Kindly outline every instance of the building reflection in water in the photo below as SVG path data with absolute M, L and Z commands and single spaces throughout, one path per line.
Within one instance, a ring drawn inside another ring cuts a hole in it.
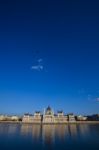
M 55 128 L 55 137 L 61 141 L 64 142 L 62 141 L 66 140 L 69 133 L 68 130 L 68 126 L 66 125 L 56 125 Z
M 18 130 L 19 132 L 18 128 L 18 125 L 16 124 L 11 125 L 13 124 L 9 124 L 8 127 L 8 133 L 11 134 L 15 134 Z
M 8 135 L 14 134 L 20 132 L 20 128 L 19 130 L 20 126 L 21 125 L 16 124 L 6 123 L 2 124 L 0 124 L 0 134 L 10 134 Z
M 86 124 L 81 125 L 77 126 L 79 127 L 80 136 L 85 138 L 87 135 L 91 134 L 90 127 L 90 125 Z
M 32 128 L 32 137 L 36 140 L 37 140 L 41 137 L 42 127 L 41 125 L 33 125 Z
M 86 135 L 86 132 L 90 133 L 89 132 L 89 126 L 87 125 L 79 125 L 75 124 L 63 125 L 34 125 L 26 124 L 22 124 L 21 127 L 21 135 L 27 136 L 25 135 L 31 135 L 31 136 L 33 139 L 33 141 L 37 141 L 41 140 L 42 144 L 45 145 L 49 146 L 53 145 L 56 141 L 68 142 L 68 138 L 69 140 L 70 138 L 74 140 L 74 139 L 79 138 L 79 134 Z
M 32 125 L 30 124 L 22 124 L 21 127 L 21 131 L 20 131 L 22 136 L 23 135 L 25 135 L 23 136 L 28 135 L 32 133 Z
M 22 124 L 21 127 L 21 131 L 20 131 L 22 136 L 26 137 L 27 139 L 28 137 L 32 139 L 33 142 L 37 142 L 42 140 L 40 140 L 41 136 L 41 132 L 42 130 L 41 129 L 41 125 L 37 124 L 39 125 L 33 124 L 35 125 L 29 124 Z
M 43 125 L 42 128 L 42 140 L 44 145 L 48 145 L 49 146 L 53 144 L 54 144 L 55 138 L 55 126 L 53 125 Z
M 71 124 L 67 126 L 69 127 L 68 128 L 69 134 L 71 138 L 75 138 L 78 134 L 78 129 L 76 124 Z
M 72 124 L 68 126 L 71 138 L 76 139 L 76 138 L 80 138 L 81 137 L 82 138 L 90 134 L 91 134 L 90 127 L 88 124 L 78 124 L 80 125 L 76 124 Z
M 6 132 L 7 134 L 7 129 L 5 125 L 6 124 L 0 123 L 0 135 L 5 133 Z

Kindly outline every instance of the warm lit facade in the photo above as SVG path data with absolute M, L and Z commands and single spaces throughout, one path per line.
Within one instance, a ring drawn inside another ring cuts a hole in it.
M 75 122 L 76 120 L 74 115 L 73 114 L 73 113 L 69 114 L 68 115 L 68 121 L 71 122 Z
M 57 115 L 55 117 L 55 122 L 58 123 L 67 123 L 68 119 L 67 115 L 64 115 L 63 111 L 58 111 Z
M 55 121 L 54 113 L 49 106 L 46 110 L 46 112 L 44 109 L 43 122 L 44 123 L 54 123 Z
M 24 114 L 22 121 L 22 122 L 27 123 L 41 123 L 42 116 L 41 116 L 40 112 L 35 112 L 34 115 L 26 114 Z
M 85 116 L 80 115 L 78 116 L 77 117 L 77 121 L 86 121 L 87 119 L 87 117 Z
M 19 117 L 15 115 L 13 116 L 1 115 L 0 116 L 0 121 L 19 121 Z
M 68 121 L 68 116 L 64 115 L 63 111 L 57 111 L 59 112 L 55 115 L 51 108 L 49 106 L 45 111 L 44 109 L 44 113 L 42 116 L 40 112 L 35 112 L 34 115 L 25 114 L 23 117 L 22 122 L 27 123 L 44 123 L 42 124 L 46 123 L 45 124 L 49 123 L 53 123 L 51 124 L 56 123 L 67 123 Z
M 0 115 L 0 121 L 4 121 L 6 117 L 4 115 Z

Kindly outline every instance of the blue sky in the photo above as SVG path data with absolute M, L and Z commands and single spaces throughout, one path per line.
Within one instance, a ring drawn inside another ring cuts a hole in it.
M 41 110 L 41 111 L 49 105 L 56 111 L 60 109 L 67 113 L 72 112 L 76 114 L 88 114 L 99 113 L 99 21 L 99 17 L 98 2 L 85 0 L 81 1 L 76 1 L 70 0 L 69 2 L 61 0 L 45 1 L 35 1 L 31 0 L 25 1 L 20 0 L 12 1 L 13 0 L 7 1 L 0 1 L 0 113 L 12 113 L 23 114 L 24 112 L 28 112 L 32 113 L 36 110 Z

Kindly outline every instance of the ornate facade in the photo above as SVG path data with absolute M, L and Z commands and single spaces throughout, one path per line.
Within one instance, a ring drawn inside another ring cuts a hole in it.
M 22 121 L 22 122 L 27 123 L 41 123 L 41 119 L 42 117 L 40 113 L 41 112 L 35 112 L 34 115 L 26 114 L 24 114 Z
M 71 122 L 75 122 L 76 120 L 74 115 L 73 114 L 73 113 L 69 114 L 68 115 L 68 121 Z
M 44 111 L 43 119 L 43 123 L 54 123 L 54 117 L 55 119 L 54 114 L 54 113 L 48 105 L 48 109 L 47 107 L 46 111 Z
M 73 115 L 64 115 L 63 111 L 58 111 L 57 114 L 54 114 L 54 113 L 50 107 L 48 106 L 46 110 L 45 109 L 43 114 L 42 116 L 40 112 L 35 112 L 34 115 L 25 114 L 23 117 L 22 122 L 27 123 L 39 123 L 48 124 L 51 123 L 49 124 L 53 123 L 51 124 L 58 123 L 67 123 L 69 121 L 70 122 L 74 122 L 75 120 L 75 116 Z

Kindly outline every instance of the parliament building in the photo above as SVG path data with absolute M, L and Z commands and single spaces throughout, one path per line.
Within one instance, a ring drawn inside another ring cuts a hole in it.
M 77 121 L 75 120 L 75 116 L 72 114 L 64 115 L 63 111 L 58 111 L 57 114 L 54 114 L 54 113 L 50 107 L 48 106 L 46 110 L 45 109 L 43 115 L 38 111 L 35 112 L 34 115 L 26 114 L 25 113 L 22 119 L 22 122 L 25 123 L 35 123 L 48 124 L 53 123 L 51 124 L 58 123 L 62 123 L 73 122 Z

